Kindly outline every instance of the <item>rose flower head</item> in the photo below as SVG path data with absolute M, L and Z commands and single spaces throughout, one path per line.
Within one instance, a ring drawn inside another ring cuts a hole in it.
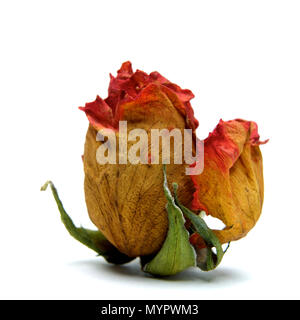
M 44 190 L 50 186 L 60 212 L 63 223 L 73 237 L 102 256 L 110 263 L 124 264 L 139 256 L 143 271 L 153 275 L 164 276 L 173 275 L 195 265 L 206 272 L 216 268 L 222 260 L 225 252 L 221 245 L 244 237 L 255 225 L 261 214 L 264 194 L 263 169 L 260 145 L 268 142 L 259 140 L 258 128 L 256 122 L 239 119 L 228 121 L 221 120 L 212 133 L 203 141 L 198 140 L 195 133 L 198 126 L 190 101 L 194 96 L 190 90 L 184 89 L 166 79 L 157 72 L 148 73 L 138 70 L 133 72 L 131 62 L 124 62 L 114 78 L 111 74 L 107 98 L 103 99 L 98 96 L 93 102 L 86 103 L 80 110 L 84 111 L 89 122 L 84 148 L 83 162 L 84 170 L 84 191 L 88 213 L 97 230 L 91 230 L 76 226 L 66 212 L 55 187 L 50 180 L 41 188 Z M 210 230 L 205 221 L 205 213 L 221 220 L 225 225 L 224 230 Z

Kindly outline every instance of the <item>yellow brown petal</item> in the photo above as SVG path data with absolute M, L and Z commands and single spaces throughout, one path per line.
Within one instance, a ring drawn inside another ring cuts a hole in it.
M 204 170 L 202 174 L 193 177 L 196 189 L 194 194 L 193 205 L 194 209 L 203 210 L 214 217 L 222 220 L 226 227 L 222 230 L 213 230 L 223 244 L 224 243 L 242 238 L 254 227 L 261 213 L 263 202 L 264 191 L 263 178 L 263 169 L 262 158 L 259 145 L 266 142 L 260 142 L 256 123 L 239 119 L 225 122 L 221 120 L 216 128 L 204 142 Z M 190 239 L 192 243 L 201 247 L 205 246 L 204 242 L 198 235 L 194 234 Z
M 100 165 L 96 159 L 96 152 L 102 141 L 96 141 L 97 131 L 91 122 L 87 133 L 84 154 L 85 188 L 85 197 L 90 218 L 110 242 L 116 246 L 120 251 L 131 257 L 151 254 L 159 250 L 165 238 L 168 226 L 168 220 L 165 208 L 166 202 L 162 187 L 163 179 L 162 164 L 110 164 Z M 146 130 L 150 138 L 150 129 L 160 129 L 174 127 L 183 131 L 187 124 L 184 116 L 174 105 L 161 88 L 160 83 L 151 83 L 133 100 L 123 102 L 119 107 L 119 119 L 127 121 L 127 131 L 137 128 Z M 179 200 L 188 207 L 191 202 L 194 188 L 191 178 L 185 175 L 185 165 L 173 165 L 173 144 L 171 139 L 171 163 L 168 167 L 168 179 L 170 183 L 176 182 L 180 185 Z M 128 142 L 128 150 L 134 143 Z M 120 133 L 116 130 L 117 139 Z

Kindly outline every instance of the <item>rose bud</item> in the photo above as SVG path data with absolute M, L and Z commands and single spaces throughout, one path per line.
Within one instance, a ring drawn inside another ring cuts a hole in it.
M 97 96 L 96 100 L 79 108 L 84 111 L 89 121 L 83 156 L 85 178 L 84 183 L 85 198 L 89 216 L 99 230 L 92 230 L 76 226 L 65 210 L 53 182 L 47 181 L 40 190 L 50 187 L 59 210 L 62 221 L 71 236 L 110 262 L 116 264 L 124 264 L 139 256 L 143 271 L 153 275 L 164 276 L 174 275 L 190 267 L 198 266 L 202 270 L 207 271 L 215 269 L 220 263 L 227 249 L 223 251 L 222 244 L 242 238 L 253 228 L 261 213 L 264 193 L 262 160 L 259 145 L 267 142 L 260 142 L 256 123 L 239 119 L 225 122 L 221 120 L 215 129 L 202 144 L 197 138 L 195 131 L 198 125 L 189 101 L 194 97 L 191 91 L 182 89 L 156 72 L 148 74 L 138 70 L 133 73 L 130 62 L 124 62 L 116 77 L 111 76 L 108 92 L 108 97 L 104 100 Z M 224 230 L 211 230 L 202 217 L 205 213 L 221 220 L 225 225 Z
M 222 230 L 213 230 L 221 243 L 225 243 L 242 238 L 253 228 L 261 214 L 264 194 L 263 169 L 262 156 L 260 150 L 259 145 L 268 141 L 260 142 L 258 132 L 257 124 L 254 122 L 238 119 L 225 122 L 221 120 L 215 129 L 204 142 L 204 169 L 202 174 L 192 177 L 196 188 L 193 201 L 193 209 L 198 210 L 203 210 L 208 214 L 221 220 L 227 226 Z M 200 249 L 206 246 L 203 239 L 196 233 L 191 236 L 190 241 Z
M 117 142 L 121 137 L 119 121 L 127 121 L 127 132 L 136 129 L 145 129 L 150 138 L 150 129 L 191 129 L 193 134 L 199 123 L 194 117 L 192 108 L 189 101 L 195 96 L 190 90 L 184 90 L 169 81 L 156 72 L 148 74 L 138 70 L 133 72 L 130 62 L 124 62 L 116 77 L 111 76 L 107 98 L 103 100 L 98 95 L 95 101 L 88 103 L 80 109 L 84 111 L 89 121 L 89 127 L 87 132 L 83 157 L 85 177 L 84 186 L 86 203 L 89 215 L 92 221 L 110 242 L 123 253 L 131 257 L 149 255 L 158 251 L 164 242 L 168 228 L 168 217 L 166 213 L 166 199 L 162 188 L 163 174 L 161 160 L 156 164 L 152 164 L 158 155 L 152 154 L 149 147 L 147 154 L 148 163 L 133 164 L 129 162 L 121 164 L 120 157 L 114 158 L 113 145 L 108 145 L 108 153 L 112 153 L 115 163 L 98 163 L 97 154 L 100 146 L 106 143 L 98 132 L 115 134 Z M 170 149 L 170 164 L 168 164 L 168 183 L 176 182 L 180 187 L 178 191 L 178 198 L 184 206 L 191 207 L 194 187 L 190 176 L 186 175 L 185 168 L 189 166 L 182 159 L 181 164 L 174 164 L 174 146 L 171 138 Z M 130 139 L 128 134 L 126 153 L 136 143 L 135 139 Z M 121 147 L 117 144 L 117 155 Z

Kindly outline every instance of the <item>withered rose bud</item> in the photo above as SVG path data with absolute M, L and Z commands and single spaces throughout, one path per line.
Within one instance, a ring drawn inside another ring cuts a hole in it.
M 161 164 L 119 164 L 117 159 L 117 164 L 99 164 L 96 158 L 97 149 L 104 142 L 96 141 L 97 131 L 103 128 L 114 130 L 118 141 L 119 135 L 119 121 L 127 121 L 127 132 L 137 128 L 146 130 L 149 138 L 151 136 L 150 129 L 171 129 L 176 128 L 182 130 L 188 128 L 194 131 L 198 125 L 189 101 L 194 97 L 191 91 L 182 89 L 169 81 L 156 72 L 148 74 L 138 70 L 133 73 L 130 62 L 125 62 L 120 69 L 116 78 L 111 76 L 108 92 L 108 96 L 104 101 L 98 96 L 94 102 L 88 103 L 82 109 L 86 114 L 90 124 L 86 137 L 84 153 L 84 164 L 85 180 L 84 185 L 86 202 L 90 218 L 110 242 L 116 246 L 120 251 L 132 257 L 152 254 L 159 249 L 164 241 L 168 227 L 168 220 L 165 209 L 166 201 L 162 187 L 163 173 Z M 170 165 L 168 165 L 168 179 L 170 183 L 176 182 L 180 185 L 179 198 L 184 205 L 189 207 L 191 203 L 193 194 L 193 184 L 190 177 L 185 172 L 186 165 L 182 159 L 182 164 L 174 164 L 173 144 L 171 140 Z M 127 150 L 136 142 L 128 142 Z M 153 156 L 149 148 L 149 162 Z
M 189 267 L 196 266 L 207 272 L 218 266 L 224 254 L 222 244 L 244 237 L 255 225 L 261 213 L 264 193 L 262 160 L 259 145 L 266 142 L 260 142 L 256 123 L 239 119 L 225 122 L 221 120 L 215 129 L 204 142 L 204 147 L 199 154 L 198 145 L 202 143 L 196 137 L 195 131 L 198 125 L 189 101 L 194 97 L 191 91 L 182 89 L 156 72 L 148 74 L 138 70 L 133 73 L 130 62 L 124 62 L 116 77 L 111 76 L 108 92 L 108 97 L 104 100 L 97 96 L 96 100 L 79 108 L 85 112 L 89 122 L 83 157 L 85 177 L 84 184 L 85 197 L 89 216 L 99 230 L 92 230 L 76 227 L 64 209 L 53 183 L 49 181 L 42 187 L 44 191 L 49 184 L 59 209 L 63 223 L 73 237 L 102 256 L 109 262 L 116 264 L 127 263 L 136 257 L 140 257 L 142 270 L 150 274 L 162 276 L 175 274 Z M 223 221 L 226 227 L 222 230 L 210 230 L 203 218 L 204 212 Z M 163 136 L 167 131 L 168 144 L 164 145 Z M 186 159 L 186 150 L 191 151 Z M 157 134 L 153 143 L 153 132 Z M 187 130 L 189 139 L 185 139 Z M 181 139 L 175 137 L 178 132 Z

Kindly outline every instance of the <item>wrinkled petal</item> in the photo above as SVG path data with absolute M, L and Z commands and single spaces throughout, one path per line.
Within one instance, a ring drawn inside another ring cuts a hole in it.
M 131 63 L 128 61 L 123 63 L 116 77 L 110 75 L 110 82 L 108 90 L 108 97 L 103 100 L 98 96 L 94 102 L 86 103 L 85 107 L 80 107 L 86 114 L 91 125 L 96 129 L 105 127 L 117 129 L 119 120 L 122 120 L 122 113 L 123 105 L 138 98 L 147 87 L 153 84 L 158 86 L 169 98 L 170 100 L 174 101 L 174 106 L 184 117 L 186 119 L 187 127 L 195 130 L 199 124 L 197 120 L 195 119 L 193 110 L 191 106 L 190 101 L 194 96 L 190 90 L 182 89 L 177 85 L 172 83 L 157 72 L 153 72 L 149 75 L 143 71 L 137 70 L 133 73 Z
M 224 243 L 244 237 L 255 224 L 260 216 L 262 207 L 264 190 L 263 185 L 263 176 L 262 157 L 260 152 L 259 145 L 268 141 L 260 142 L 256 122 L 237 119 L 225 122 L 221 120 L 215 129 L 204 142 L 204 171 L 199 176 L 193 176 L 193 181 L 195 185 L 195 189 L 193 203 L 193 209 L 203 210 L 214 217 L 222 220 L 226 226 L 224 230 L 214 230 L 222 244 Z M 201 247 L 205 246 L 203 240 L 195 234 L 190 239 L 192 243 Z
M 88 119 L 90 123 L 94 128 L 98 130 L 102 128 L 106 128 L 115 129 L 116 124 L 113 115 L 111 108 L 98 96 L 97 96 L 94 102 L 86 103 L 85 107 L 79 107 L 79 109 L 85 112 Z
M 121 252 L 131 257 L 153 254 L 160 249 L 165 239 L 168 229 L 168 218 L 165 207 L 166 201 L 162 187 L 163 175 L 162 164 L 133 164 L 129 162 L 125 165 L 111 164 L 100 165 L 96 160 L 95 154 L 101 142 L 96 140 L 96 129 L 90 124 L 86 138 L 84 157 L 85 183 L 85 197 L 90 218 L 110 242 L 116 246 Z M 185 118 L 177 109 L 175 104 L 181 102 L 173 96 L 171 100 L 159 83 L 154 82 L 147 85 L 134 100 L 121 103 L 119 118 L 127 121 L 127 131 L 138 128 L 143 129 L 150 133 L 151 129 L 177 128 L 183 131 L 187 125 Z M 185 175 L 186 164 L 174 164 L 174 145 L 172 140 L 170 146 L 170 163 L 168 167 L 168 179 L 169 183 L 177 182 L 180 186 L 178 197 L 183 204 L 189 207 L 191 202 L 194 188 L 190 176 Z M 128 150 L 135 142 L 128 141 Z M 150 146 L 150 134 L 149 136 L 148 146 Z

